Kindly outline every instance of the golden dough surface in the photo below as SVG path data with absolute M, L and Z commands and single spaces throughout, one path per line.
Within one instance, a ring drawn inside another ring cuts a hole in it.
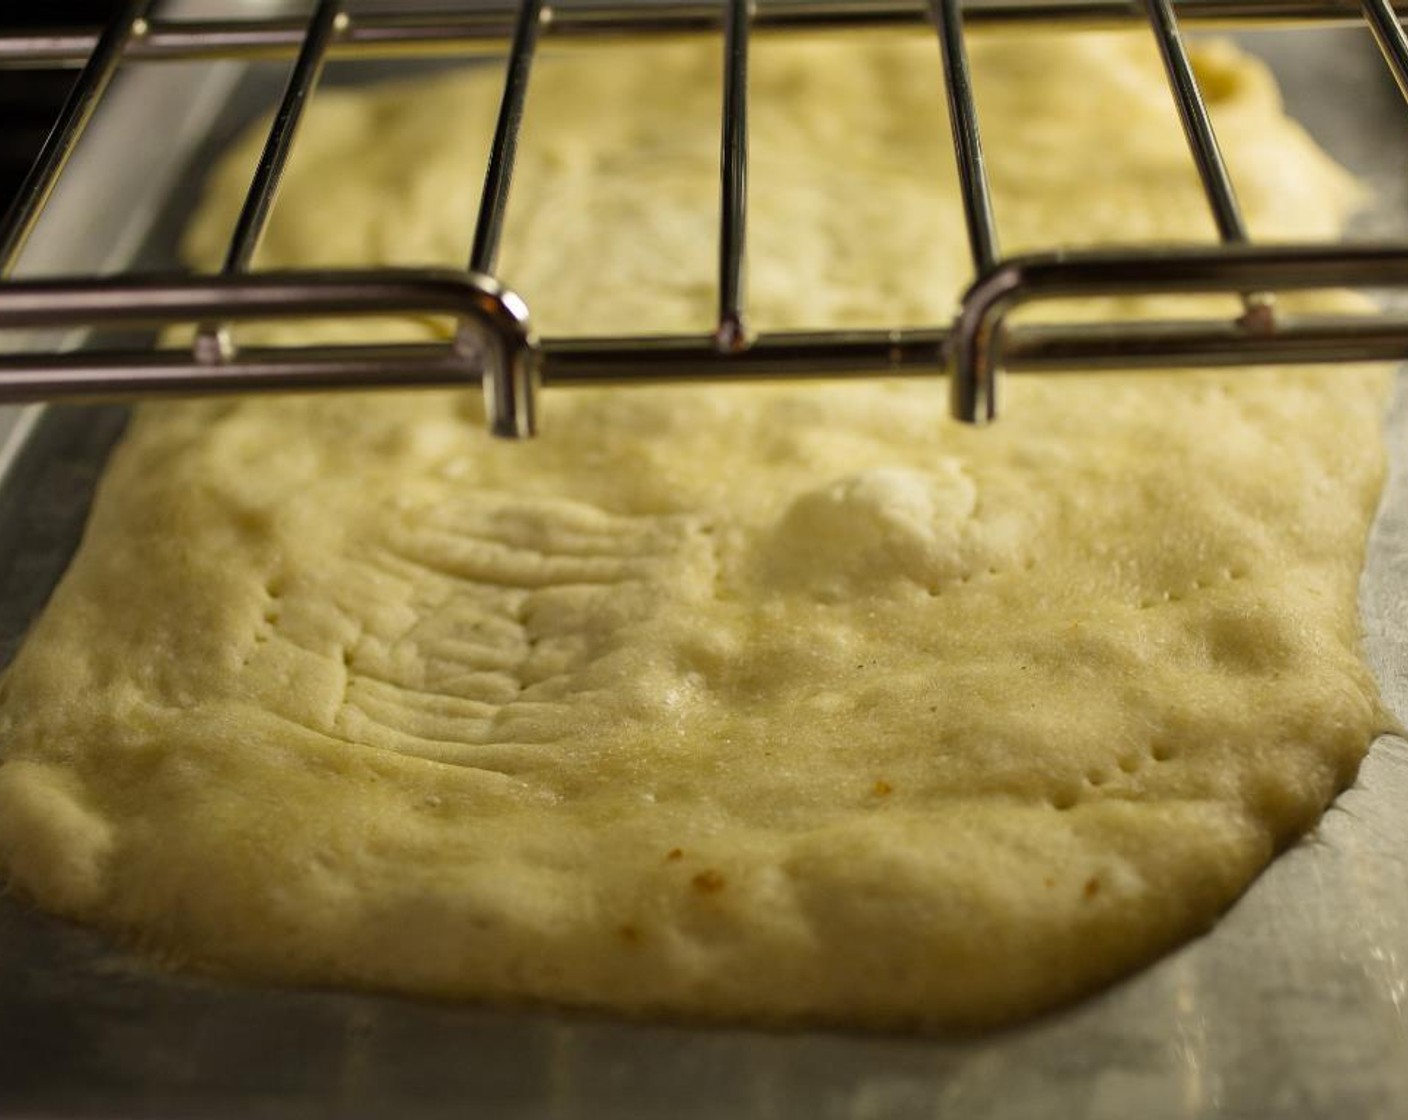
M 1340 369 L 1009 378 L 1001 422 L 980 432 L 950 423 L 941 381 L 549 392 L 542 438 L 519 446 L 488 439 L 476 392 L 243 400 L 143 408 L 113 459 L 77 558 L 4 679 L 0 698 L 0 870 L 39 905 L 105 927 L 173 959 L 270 979 L 734 1019 L 971 1025 L 1010 1020 L 1093 990 L 1206 927 L 1349 780 L 1385 714 L 1357 650 L 1356 583 L 1382 472 L 1383 370 Z M 850 36 L 754 47 L 750 305 L 759 328 L 945 322 L 969 269 L 931 38 Z M 713 303 L 718 47 L 713 44 L 571 52 L 538 62 L 501 270 L 547 333 L 707 329 Z M 975 41 L 972 50 L 1005 247 L 1211 238 L 1212 230 L 1153 53 L 1141 39 L 1050 37 Z M 260 259 L 263 265 L 457 262 L 465 256 L 499 75 L 483 71 L 316 99 Z M 1281 111 L 1269 77 L 1230 47 L 1210 45 L 1198 57 L 1242 198 L 1259 237 L 1332 237 L 1357 192 Z M 198 260 L 219 258 L 258 140 L 219 168 L 188 245 Z M 434 325 L 379 324 L 389 337 Z

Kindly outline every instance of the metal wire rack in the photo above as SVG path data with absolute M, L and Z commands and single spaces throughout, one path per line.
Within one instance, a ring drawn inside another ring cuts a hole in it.
M 531 435 L 539 386 L 949 373 L 953 415 L 971 423 L 995 418 L 998 368 L 1017 372 L 1400 359 L 1408 355 L 1408 318 L 1394 314 L 1293 316 L 1277 309 L 1270 292 L 1337 287 L 1408 287 L 1408 242 L 1251 244 L 1179 25 L 1367 24 L 1406 99 L 1408 95 L 1408 42 L 1392 0 L 1002 0 L 966 5 L 959 0 L 733 0 L 691 4 L 659 0 L 553 7 L 544 0 L 491 0 L 455 12 L 391 10 L 352 16 L 340 0 L 318 0 L 307 19 L 162 20 L 151 15 L 155 0 L 127 0 L 107 27 L 83 33 L 0 35 L 0 66 L 75 65 L 82 69 L 39 159 L 0 227 L 0 338 L 22 329 L 195 324 L 190 351 L 0 352 L 0 402 L 272 391 L 483 384 L 491 431 L 508 438 Z M 745 287 L 749 41 L 754 33 L 924 24 L 936 31 L 975 277 L 952 324 L 919 329 L 753 333 L 748 326 Z M 710 334 L 603 338 L 536 338 L 524 301 L 493 278 L 533 59 L 541 39 L 719 35 L 722 72 L 717 318 Z M 966 28 L 1031 24 L 1102 26 L 1142 24 L 1153 34 L 1219 237 L 1215 247 L 1141 248 L 1004 256 L 992 207 L 965 46 Z M 329 57 L 501 53 L 508 47 L 503 93 L 466 270 L 248 271 L 304 111 Z M 119 67 L 183 60 L 291 56 L 295 62 L 218 274 L 14 279 L 22 251 L 95 109 Z M 458 322 L 453 338 L 443 344 L 239 348 L 227 324 L 252 319 L 388 314 L 443 314 Z M 1021 304 L 1080 296 L 1208 292 L 1240 293 L 1245 310 L 1227 321 L 1148 321 L 1009 327 L 1006 316 Z

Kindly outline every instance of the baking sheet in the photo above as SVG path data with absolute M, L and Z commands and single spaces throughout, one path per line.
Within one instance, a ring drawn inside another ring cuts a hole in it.
M 1315 833 L 1278 860 L 1212 932 L 1092 999 L 1016 1029 L 956 1041 L 819 1032 L 777 1033 L 635 1024 L 554 1012 L 492 1010 L 342 993 L 266 990 L 168 974 L 84 931 L 0 898 L 0 1113 L 45 1116 L 376 1116 L 849 1118 L 972 1117 L 1408 1117 L 1408 745 L 1388 737 L 1375 744 L 1355 786 L 1338 800 Z M 124 422 L 121 409 L 47 409 L 18 449 L 0 489 L 0 656 L 8 659 L 73 549 L 101 462 Z M 1381 189 L 1374 232 L 1406 232 L 1408 209 L 1408 118 L 1363 35 L 1257 38 L 1256 45 L 1283 61 L 1290 101 L 1333 151 Z M 1389 430 L 1396 465 L 1373 537 L 1361 594 L 1368 654 L 1393 709 L 1408 714 L 1408 474 L 1399 451 L 1408 447 L 1408 393 L 1400 391 Z M 1291 42 L 1319 44 L 1314 55 L 1296 53 Z

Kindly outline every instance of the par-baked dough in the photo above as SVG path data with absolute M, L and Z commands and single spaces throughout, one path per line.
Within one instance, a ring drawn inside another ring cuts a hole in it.
M 13 887 L 46 908 L 98 924 L 171 959 L 268 978 L 713 1017 L 977 1025 L 1029 1014 L 1117 977 L 1205 927 L 1347 782 L 1385 715 L 1357 650 L 1356 581 L 1381 475 L 1382 370 L 1334 369 L 1011 379 L 1000 424 L 978 432 L 947 421 L 941 381 L 550 393 L 539 442 L 492 443 L 475 392 L 211 402 L 144 408 L 111 463 L 79 555 L 3 681 L 0 864 Z M 932 38 L 851 35 L 812 43 L 757 42 L 753 67 L 751 305 L 758 327 L 946 322 L 968 270 Z M 548 333 L 706 329 L 713 304 L 718 45 L 656 45 L 544 57 L 535 75 L 502 270 Z M 1005 245 L 1210 239 L 1212 229 L 1152 50 L 1142 38 L 1043 36 L 972 46 Z M 481 71 L 315 102 L 261 258 L 264 265 L 463 260 L 499 76 Z M 1258 236 L 1332 237 L 1356 192 L 1282 113 L 1270 79 L 1229 46 L 1198 56 L 1241 195 Z M 220 168 L 189 243 L 199 260 L 219 258 L 258 139 Z M 403 322 L 376 329 L 405 336 L 437 327 Z M 315 324 L 265 333 L 331 337 Z

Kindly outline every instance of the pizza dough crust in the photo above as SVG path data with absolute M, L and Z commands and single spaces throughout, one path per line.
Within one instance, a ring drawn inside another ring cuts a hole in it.
M 1279 848 L 1309 828 L 1388 720 L 1357 651 L 1356 582 L 1383 467 L 1384 370 L 1347 368 L 1010 379 L 1001 423 L 980 432 L 949 423 L 937 381 L 549 393 L 543 439 L 519 446 L 487 438 L 476 392 L 219 401 L 143 408 L 110 464 L 79 555 L 0 686 L 0 868 L 13 887 L 45 908 L 100 925 L 171 960 L 275 980 L 734 1019 L 968 1026 L 1011 1020 L 1092 990 L 1207 927 Z M 854 35 L 813 42 L 760 41 L 755 49 L 750 305 L 761 328 L 946 321 L 967 269 L 933 44 L 927 37 Z M 502 267 L 546 332 L 705 329 L 713 302 L 718 49 L 697 44 L 571 52 L 538 64 Z M 975 42 L 974 61 L 1005 246 L 1210 238 L 1211 230 L 1152 51 L 1141 39 L 1050 36 Z M 264 266 L 462 260 L 498 77 L 481 71 L 315 101 L 261 258 Z M 1198 55 L 1242 198 L 1260 237 L 1331 237 L 1357 192 L 1282 113 L 1268 76 L 1228 46 Z M 197 260 L 218 259 L 258 139 L 220 167 L 188 244 Z M 333 338 L 332 324 L 266 328 L 263 337 Z M 433 334 L 436 323 L 367 326 L 387 338 Z M 1129 298 L 1100 308 L 1132 313 L 1159 305 Z

